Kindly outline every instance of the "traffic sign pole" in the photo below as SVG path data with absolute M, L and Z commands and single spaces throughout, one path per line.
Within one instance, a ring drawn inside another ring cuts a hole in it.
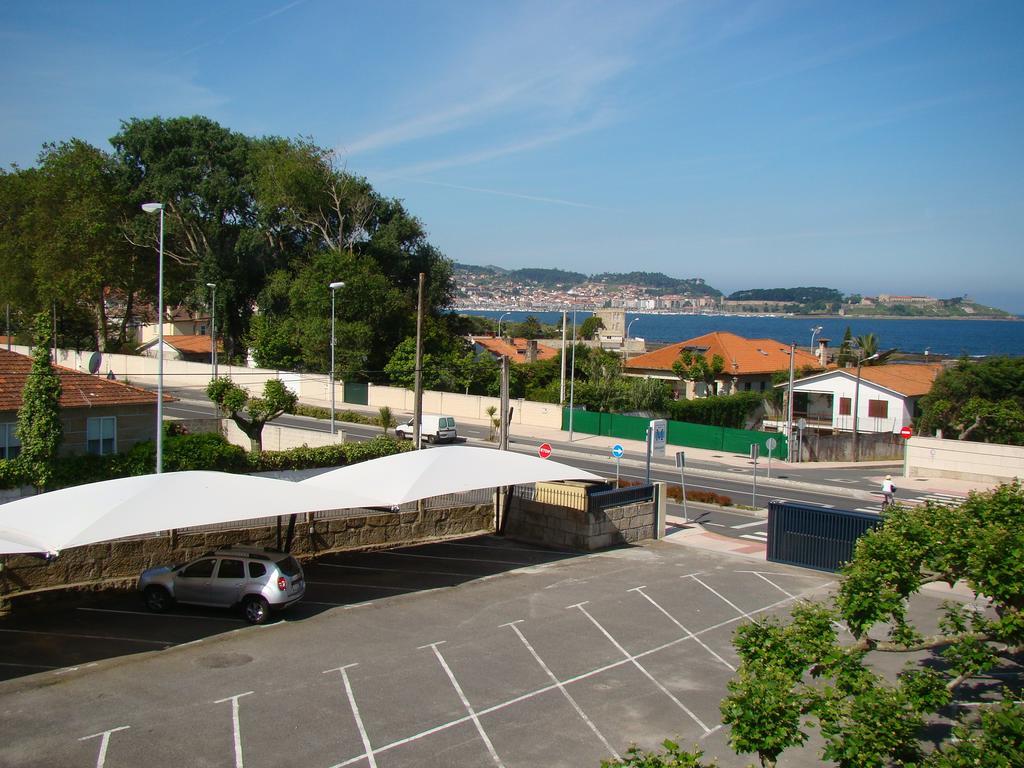
M 753 474 L 752 497 L 752 507 L 756 508 L 757 463 L 759 454 L 760 445 L 755 443 L 750 445 L 750 456 L 753 462 Z
M 678 451 L 676 454 L 676 461 L 681 473 L 681 501 L 683 509 L 683 516 L 684 524 L 688 522 L 688 517 L 686 501 L 685 470 L 685 455 L 683 451 Z
M 616 482 L 615 487 L 619 488 L 620 464 L 620 460 L 624 453 L 624 450 L 621 444 L 614 444 L 611 450 L 611 453 L 616 463 Z

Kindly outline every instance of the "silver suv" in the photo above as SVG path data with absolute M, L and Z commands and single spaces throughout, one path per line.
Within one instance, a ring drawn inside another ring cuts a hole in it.
M 140 575 L 138 587 L 142 592 L 145 604 L 151 611 L 160 612 L 167 610 L 175 602 L 218 607 L 241 606 L 245 619 L 254 624 L 266 623 L 271 609 L 282 609 L 300 600 L 305 592 L 304 574 L 298 561 L 289 554 L 266 548 L 238 545 L 209 552 L 188 563 L 147 569 Z

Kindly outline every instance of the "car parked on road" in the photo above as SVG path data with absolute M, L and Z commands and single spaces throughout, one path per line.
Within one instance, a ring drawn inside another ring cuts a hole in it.
M 185 564 L 149 568 L 140 575 L 138 587 L 148 608 L 156 612 L 167 611 L 175 602 L 226 608 L 240 606 L 246 620 L 254 624 L 266 623 L 272 610 L 282 609 L 302 599 L 305 589 L 304 573 L 298 561 L 290 554 L 271 549 L 244 545 L 235 545 L 209 552 Z
M 429 443 L 442 442 L 454 442 L 458 436 L 454 417 L 438 415 L 424 415 L 421 419 L 421 439 Z M 412 439 L 414 434 L 414 419 L 412 418 L 396 427 L 395 432 L 398 437 L 406 439 Z

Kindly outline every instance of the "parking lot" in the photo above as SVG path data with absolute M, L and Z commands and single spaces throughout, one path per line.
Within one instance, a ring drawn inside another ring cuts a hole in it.
M 0 683 L 0 721 L 6 737 L 0 745 L 0 765 L 130 766 L 149 761 L 209 766 L 594 766 L 638 743 L 651 748 L 667 736 L 704 747 L 724 765 L 748 765 L 726 748 L 718 707 L 737 661 L 729 640 L 737 624 L 749 616 L 786 611 L 795 598 L 825 593 L 830 576 L 661 542 L 584 556 L 527 547 L 494 537 L 479 538 L 383 552 L 332 556 L 307 566 L 307 598 L 275 624 L 251 628 L 233 613 L 180 607 L 169 614 L 146 614 L 135 595 L 100 595 L 84 604 L 69 604 L 0 621 L 0 649 L 6 681 Z

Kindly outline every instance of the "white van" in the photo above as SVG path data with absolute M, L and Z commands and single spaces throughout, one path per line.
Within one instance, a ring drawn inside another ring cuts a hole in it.
M 425 440 L 429 443 L 442 442 L 454 442 L 457 437 L 457 432 L 454 417 L 435 415 L 424 415 L 421 419 L 421 440 Z M 405 439 L 412 439 L 414 432 L 414 419 L 411 418 L 406 422 L 395 427 L 395 432 L 398 437 Z

